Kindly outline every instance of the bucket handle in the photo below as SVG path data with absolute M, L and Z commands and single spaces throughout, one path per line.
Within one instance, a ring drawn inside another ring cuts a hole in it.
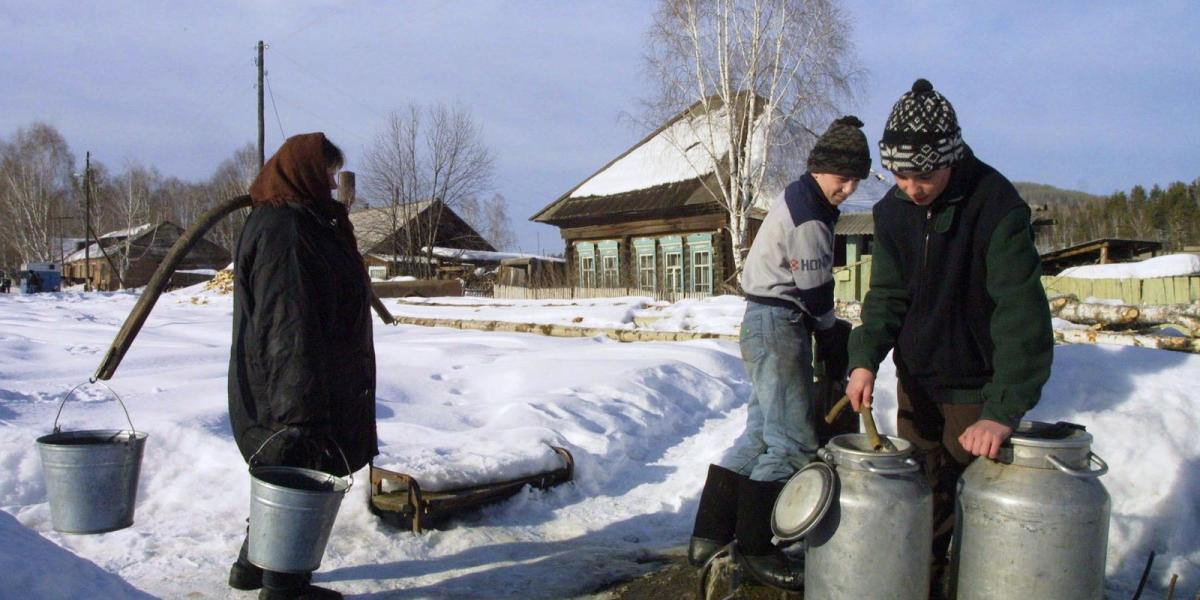
M 342 494 L 348 494 L 354 483 L 354 477 L 345 454 L 335 440 L 330 436 L 326 436 L 333 445 L 342 458 L 347 470 L 349 481 L 347 487 Z M 248 460 L 248 466 L 253 467 L 255 463 L 256 458 L 270 441 L 282 433 L 288 430 L 287 426 L 272 433 L 255 451 Z
M 869 459 L 865 459 L 860 462 L 867 471 L 875 474 L 884 475 L 900 475 L 914 472 L 920 469 L 919 465 L 913 458 L 909 457 L 904 460 L 904 466 L 900 467 L 878 467 Z
M 107 389 L 112 396 L 118 401 L 123 411 L 130 426 L 130 430 L 136 437 L 136 431 L 126 407 L 117 393 L 103 381 L 93 380 L 80 383 L 70 390 L 61 402 L 54 421 L 53 429 L 53 433 L 59 433 L 61 430 L 58 422 L 66 402 L 79 388 L 90 383 L 97 383 Z
M 1046 460 L 1057 469 L 1069 475 L 1080 478 L 1092 478 L 1099 477 L 1107 473 L 1109 469 L 1107 463 L 1094 453 L 1090 452 L 1088 454 L 1089 464 L 1095 463 L 1099 468 L 1096 470 L 1080 469 L 1076 469 L 1069 467 L 1061 462 L 1058 458 L 1052 455 L 1047 455 Z

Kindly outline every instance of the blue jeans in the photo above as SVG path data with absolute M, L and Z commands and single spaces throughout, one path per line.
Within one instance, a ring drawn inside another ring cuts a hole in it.
M 812 350 L 810 333 L 804 322 L 800 311 L 748 301 L 740 332 L 740 346 L 743 360 L 753 388 L 749 403 L 746 429 L 733 448 L 721 461 L 721 465 L 757 481 L 783 481 L 812 460 L 818 444 L 814 420 Z

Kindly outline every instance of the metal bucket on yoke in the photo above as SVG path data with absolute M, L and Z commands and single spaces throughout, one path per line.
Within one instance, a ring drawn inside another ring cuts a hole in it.
M 248 557 L 249 562 L 266 570 L 287 573 L 309 573 L 319 568 L 342 499 L 353 485 L 353 476 L 344 453 L 334 444 L 346 465 L 348 476 L 343 478 L 316 470 L 296 467 L 255 465 L 255 459 L 265 446 L 286 429 L 282 429 L 269 436 L 250 458 L 251 494 Z
M 36 440 L 42 461 L 53 528 L 58 532 L 78 534 L 102 533 L 132 526 L 141 461 L 147 434 L 135 430 L 127 410 L 118 395 L 105 385 L 120 404 L 130 425 L 129 430 L 95 430 L 61 431 L 58 423 L 63 407 L 72 394 L 84 384 L 79 384 L 65 396 L 56 415 L 53 432 Z

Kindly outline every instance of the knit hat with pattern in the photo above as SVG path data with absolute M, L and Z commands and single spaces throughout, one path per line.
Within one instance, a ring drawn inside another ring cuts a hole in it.
M 895 103 L 886 124 L 883 136 L 879 143 L 882 166 L 892 172 L 928 172 L 951 166 L 963 156 L 965 148 L 954 108 L 946 98 L 934 90 L 932 84 L 923 78 L 914 82 L 910 92 L 906 93 Z
M 814 173 L 831 173 L 864 180 L 869 172 L 871 160 L 867 139 L 861 129 L 863 123 L 856 117 L 851 115 L 836 119 L 819 138 L 809 155 L 807 163 L 808 171 Z

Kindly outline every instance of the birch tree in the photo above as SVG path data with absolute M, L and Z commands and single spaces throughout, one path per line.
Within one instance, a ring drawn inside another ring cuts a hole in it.
M 127 278 L 130 267 L 144 256 L 153 245 L 153 240 L 134 246 L 135 238 L 141 227 L 147 225 L 153 227 L 161 217 L 160 211 L 156 211 L 153 201 L 161 181 L 161 176 L 156 169 L 146 167 L 137 163 L 131 163 L 114 182 L 113 196 L 115 201 L 112 207 L 115 219 L 115 229 L 124 233 L 124 238 L 119 240 L 116 265 L 119 281 L 123 281 Z
M 204 210 L 235 197 L 249 193 L 249 189 L 259 171 L 257 150 L 254 144 L 248 143 L 238 149 L 219 165 L 207 183 L 209 200 Z M 248 210 L 240 210 L 215 224 L 207 236 L 211 241 L 224 247 L 230 254 L 234 256 L 237 237 L 248 214 Z
M 507 199 L 501 194 L 495 192 L 490 199 L 480 200 L 473 198 L 463 202 L 456 212 L 468 223 L 488 242 L 498 251 L 510 250 L 516 246 L 516 238 L 507 209 Z
M 54 218 L 62 216 L 69 210 L 74 159 L 65 140 L 54 127 L 43 123 L 35 123 L 28 127 L 19 129 L 11 141 L 0 146 L 0 223 L 5 224 L 0 230 L 0 246 L 4 246 L 6 255 L 14 255 L 22 262 L 42 261 L 55 262 L 60 258 L 61 248 L 56 246 Z
M 391 114 L 383 129 L 367 152 L 363 190 L 382 203 L 388 215 L 387 234 L 393 241 L 392 253 L 399 261 L 408 261 L 408 271 L 423 277 L 432 277 L 433 248 L 438 240 L 443 207 L 456 209 L 491 187 L 494 158 L 483 140 L 480 128 L 467 109 L 439 103 L 424 107 L 413 103 Z
M 646 72 L 655 85 L 652 96 L 644 101 L 650 123 L 659 123 L 693 105 L 697 114 L 686 119 L 690 132 L 677 140 L 681 154 L 698 143 L 706 158 L 693 166 L 701 177 L 715 163 L 716 178 L 701 178 L 706 187 L 728 213 L 735 272 L 740 273 L 749 245 L 749 217 L 759 195 L 769 193 L 802 172 L 803 159 L 817 137 L 856 91 L 861 76 L 854 62 L 848 19 L 833 0 L 661 0 L 647 35 Z

